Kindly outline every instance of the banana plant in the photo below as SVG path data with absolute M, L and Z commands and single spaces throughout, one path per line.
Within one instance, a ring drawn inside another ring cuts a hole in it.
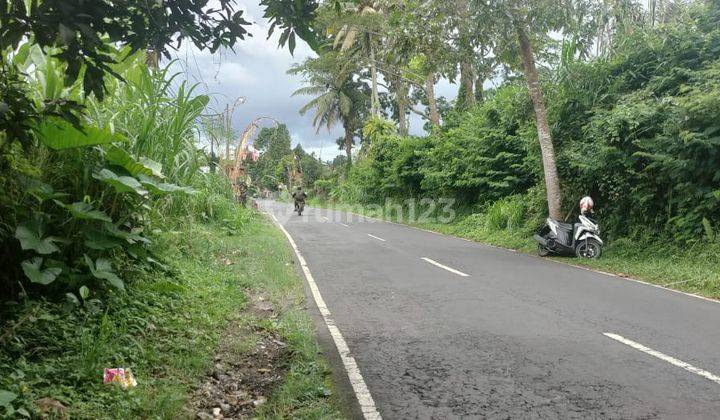
M 196 190 L 180 184 L 189 183 L 198 172 L 202 156 L 195 145 L 195 122 L 209 101 L 207 96 L 194 94 L 194 89 L 183 84 L 174 92 L 171 86 L 173 77 L 166 68 L 150 72 L 139 54 L 131 54 L 128 49 L 116 51 L 117 61 L 112 69 L 124 79 L 107 79 L 107 96 L 103 102 L 84 90 L 81 82 L 67 85 L 63 82 L 67 65 L 53 57 L 54 51 L 26 42 L 9 56 L 27 76 L 29 95 L 41 112 L 30 128 L 33 138 L 28 163 L 36 166 L 19 178 L 18 184 L 23 193 L 8 220 L 13 221 L 9 233 L 14 241 L 18 276 L 25 276 L 31 284 L 66 291 L 78 302 L 77 290 L 84 302 L 92 286 L 122 291 L 126 286 L 116 263 L 118 257 L 131 258 L 149 264 L 158 262 L 148 251 L 149 214 L 164 196 L 194 194 Z M 81 111 L 72 118 L 53 112 L 53 103 L 75 103 Z

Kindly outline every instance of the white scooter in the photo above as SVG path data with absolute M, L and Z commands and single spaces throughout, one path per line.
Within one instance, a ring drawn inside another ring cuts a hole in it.
M 602 253 L 603 242 L 599 235 L 600 231 L 598 224 L 586 216 L 582 214 L 579 218 L 579 223 L 570 224 L 557 221 L 551 218 L 547 218 L 546 223 L 538 233 L 534 235 L 534 239 L 538 242 L 538 254 L 541 256 L 546 256 L 552 253 L 562 255 L 575 255 L 579 257 L 592 259 L 599 258 Z

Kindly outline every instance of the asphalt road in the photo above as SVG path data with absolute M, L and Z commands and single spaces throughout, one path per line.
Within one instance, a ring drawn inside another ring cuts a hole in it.
M 307 208 L 303 216 L 292 215 L 290 205 L 265 201 L 259 206 L 276 217 L 294 239 L 305 258 L 320 291 L 358 365 L 381 415 L 386 419 L 431 418 L 643 418 L 720 419 L 720 377 L 720 338 L 720 303 L 714 302 L 509 251 L 406 227 L 327 210 Z

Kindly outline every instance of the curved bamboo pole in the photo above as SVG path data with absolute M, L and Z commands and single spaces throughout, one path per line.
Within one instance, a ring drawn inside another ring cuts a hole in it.
M 250 139 L 256 132 L 259 128 L 259 123 L 264 120 L 270 120 L 276 129 L 281 123 L 273 117 L 265 116 L 261 116 L 256 118 L 247 126 L 238 140 L 239 142 L 235 152 L 235 161 L 233 166 L 229 168 L 228 176 L 229 176 L 235 196 L 239 198 L 243 193 L 239 184 L 238 180 L 246 174 L 245 168 L 243 163 L 247 156 L 247 149 Z

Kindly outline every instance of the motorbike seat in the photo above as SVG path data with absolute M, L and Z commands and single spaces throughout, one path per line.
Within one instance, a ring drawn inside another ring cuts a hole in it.
M 571 223 L 558 222 L 558 226 L 560 229 L 569 231 L 573 231 L 574 225 Z

